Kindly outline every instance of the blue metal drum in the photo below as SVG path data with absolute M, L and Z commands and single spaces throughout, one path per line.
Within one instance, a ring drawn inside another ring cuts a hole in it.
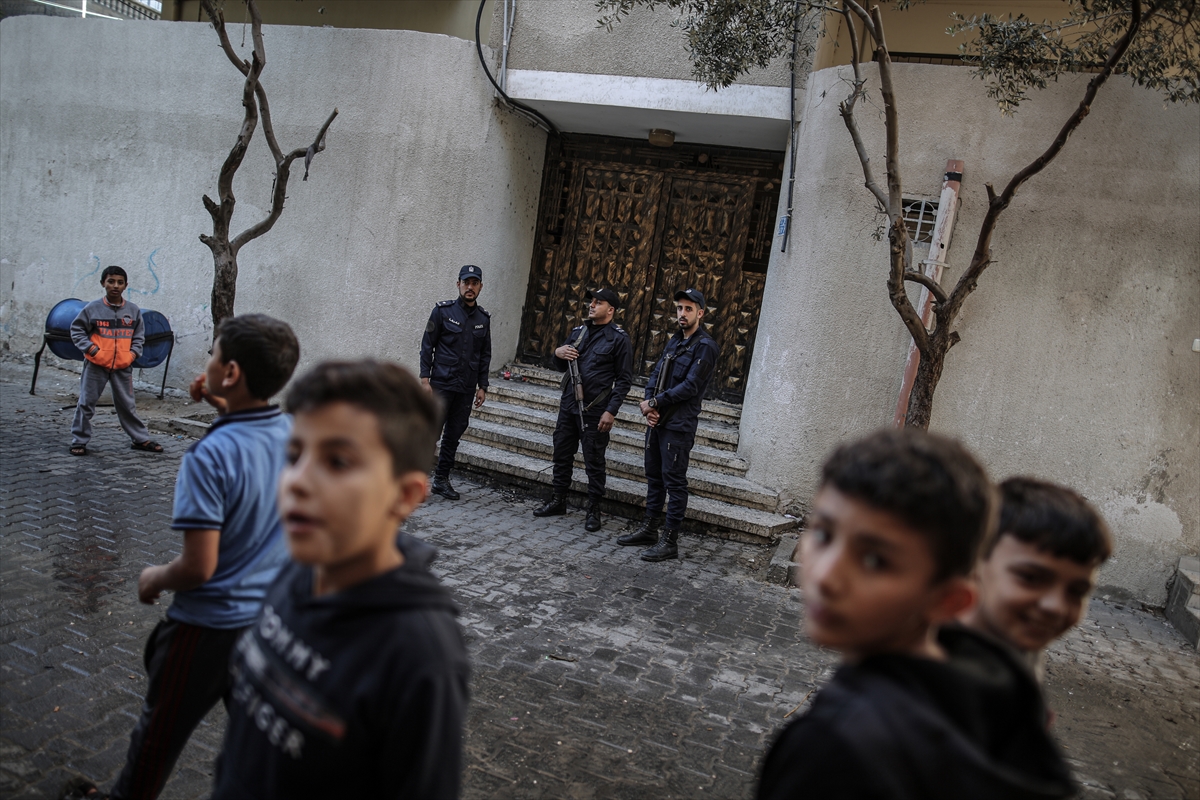
M 146 369 L 156 367 L 167 359 L 173 346 L 173 333 L 168 320 L 162 313 L 156 311 L 142 309 L 145 337 L 142 355 L 134 362 L 133 367 Z
M 61 301 L 54 306 L 47 317 L 45 325 L 46 342 L 52 353 L 62 359 L 80 361 L 85 360 L 82 354 L 70 340 L 70 327 L 72 323 L 87 303 L 83 300 L 72 298 Z

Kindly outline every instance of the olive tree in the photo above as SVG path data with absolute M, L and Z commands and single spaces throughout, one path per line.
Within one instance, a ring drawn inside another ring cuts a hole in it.
M 211 0 L 200 0 L 217 33 L 221 48 L 230 61 L 245 77 L 242 90 L 243 122 L 233 146 L 221 167 L 218 179 L 218 203 L 205 194 L 202 201 L 213 222 L 213 234 L 198 237 L 212 252 L 215 270 L 211 300 L 211 315 L 214 325 L 234 314 L 238 268 L 237 258 L 242 246 L 270 231 L 283 211 L 291 167 L 296 160 L 303 158 L 305 166 L 304 180 L 308 180 L 308 169 L 313 157 L 325 148 L 325 134 L 339 111 L 335 108 L 317 132 L 312 144 L 284 153 L 276 138 L 266 92 L 260 79 L 266 64 L 261 15 L 255 0 L 243 0 L 251 26 L 252 54 L 249 60 L 239 57 L 227 34 L 222 6 Z M 233 178 L 243 161 L 260 119 L 264 136 L 274 164 L 274 179 L 271 195 L 271 205 L 266 217 L 232 237 L 230 227 L 236 203 L 233 191 Z
M 954 286 L 946 289 L 912 265 L 908 231 L 902 216 L 901 101 L 894 89 L 892 62 L 879 6 L 860 0 L 597 0 L 601 25 L 610 27 L 637 7 L 665 6 L 678 12 L 674 24 L 684 32 L 696 78 L 714 89 L 724 88 L 750 69 L 764 67 L 790 50 L 792 59 L 810 56 L 827 22 L 841 17 L 848 27 L 852 81 L 838 109 L 861 162 L 865 185 L 883 217 L 890 246 L 886 285 L 890 300 L 912 338 L 920 357 L 904 424 L 927 429 L 946 354 L 961 339 L 952 324 L 992 261 L 992 240 L 1000 219 L 1022 186 L 1058 157 L 1071 134 L 1083 123 L 1104 84 L 1116 73 L 1159 93 L 1170 103 L 1200 102 L 1200 21 L 1197 17 L 1197 0 L 1065 0 L 1062 19 L 1038 21 L 1024 17 L 955 14 L 947 34 L 971 33 L 958 49 L 1004 114 L 1013 114 L 1029 93 L 1068 72 L 1093 72 L 1079 100 L 1042 153 L 1014 174 L 1001 188 L 986 184 L 988 203 L 969 263 Z M 878 182 L 856 113 L 858 102 L 868 95 L 868 79 L 861 64 L 872 59 L 877 65 L 885 134 L 885 181 Z M 933 297 L 933 321 L 928 329 L 905 291 L 906 281 L 924 285 Z M 866 33 L 865 46 L 860 49 L 860 29 Z M 895 7 L 905 9 L 911 0 L 900 0 Z

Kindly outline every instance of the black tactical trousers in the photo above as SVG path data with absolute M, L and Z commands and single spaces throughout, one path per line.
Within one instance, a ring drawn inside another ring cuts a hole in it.
M 592 503 L 604 498 L 606 482 L 606 468 L 605 451 L 609 442 L 609 433 L 599 433 L 597 427 L 602 411 L 584 412 L 585 433 L 581 437 L 579 415 L 560 410 L 553 438 L 553 490 L 556 495 L 566 495 L 570 485 L 574 456 L 581 443 L 588 480 L 588 498 Z
M 665 528 L 678 530 L 684 519 L 688 500 L 688 485 L 686 475 L 695 438 L 693 433 L 649 428 L 644 463 L 648 487 L 646 505 L 647 519 L 661 515 L 665 500 L 667 506 Z
M 449 392 L 434 388 L 445 405 L 445 411 L 439 455 L 435 473 L 438 478 L 447 479 L 455 463 L 455 459 L 460 440 L 467 428 L 475 397 L 475 391 L 461 392 Z

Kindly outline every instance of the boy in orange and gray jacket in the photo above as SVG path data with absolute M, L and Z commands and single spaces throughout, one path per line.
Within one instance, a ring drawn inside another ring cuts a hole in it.
M 127 285 L 127 275 L 120 266 L 108 266 L 101 274 L 101 283 L 105 291 L 105 297 L 87 304 L 71 324 L 70 333 L 72 341 L 86 359 L 82 371 L 79 398 L 71 430 L 72 434 L 71 455 L 83 456 L 91 436 L 91 420 L 98 400 L 106 384 L 111 384 L 113 402 L 120 424 L 133 442 L 132 449 L 157 453 L 162 453 L 162 446 L 150 440 L 148 429 L 136 413 L 133 385 L 133 363 L 141 354 L 144 342 L 144 325 L 139 307 L 121 297 Z

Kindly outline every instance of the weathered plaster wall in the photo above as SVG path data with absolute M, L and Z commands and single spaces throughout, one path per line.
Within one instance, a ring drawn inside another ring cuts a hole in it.
M 286 209 L 273 230 L 241 250 L 237 312 L 264 311 L 291 322 L 301 339 L 304 365 L 329 357 L 377 356 L 416 366 L 420 336 L 433 302 L 456 296 L 454 283 L 462 263 L 477 263 L 486 271 L 482 302 L 493 314 L 496 364 L 514 353 L 529 266 L 545 135 L 496 108 L 471 41 L 414 32 L 267 26 L 264 78 L 281 147 L 305 147 L 334 106 L 340 111 L 305 183 L 302 164 L 293 170 Z M 123 264 L 131 276 L 131 300 L 167 314 L 179 336 L 168 383 L 181 387 L 202 366 L 210 336 L 211 254 L 196 238 L 212 229 L 200 195 L 216 196 L 216 176 L 241 123 L 241 77 L 223 55 L 209 26 L 196 23 L 112 24 L 40 17 L 17 17 L 0 23 L 0 345 L 21 353 L 36 350 L 47 311 L 61 298 L 98 296 L 100 267 Z M 259 132 L 235 181 L 237 231 L 266 215 L 274 170 Z
M 598 25 L 599 14 L 594 0 L 517 0 L 508 63 L 511 69 L 694 80 L 683 31 L 671 26 L 677 15 L 665 5 L 650 11 L 639 7 L 609 30 Z M 752 85 L 787 86 L 790 80 L 787 58 L 776 58 L 767 69 L 753 70 L 738 82 Z M 503 2 L 495 2 L 490 39 L 491 46 L 499 52 L 503 39 Z
M 1189 350 L 1200 322 L 1200 110 L 1164 107 L 1160 97 L 1115 78 L 1100 94 L 1090 115 L 1052 166 L 1028 183 L 1002 218 L 992 245 L 995 260 L 957 322 L 963 341 L 950 353 L 935 400 L 932 428 L 960 437 L 983 458 L 996 479 L 1023 472 L 1077 487 L 1103 510 L 1116 534 L 1117 549 L 1100 582 L 1156 604 L 1165 600 L 1165 584 L 1179 553 L 1200 551 L 1200 355 Z M 844 67 L 810 75 L 797 148 L 796 218 L 788 254 L 773 253 L 742 425 L 742 454 L 751 460 L 751 479 L 780 488 L 798 506 L 810 500 L 820 463 L 835 442 L 891 423 L 909 339 L 885 294 L 886 244 L 869 236 L 878 223 L 836 103 L 845 94 Z M 1027 102 L 1013 120 L 1001 117 L 967 69 L 897 64 L 897 90 L 903 122 L 902 169 L 907 193 L 936 198 L 946 158 L 966 161 L 961 208 L 944 283 L 956 281 L 970 256 L 986 204 L 985 182 L 1002 183 L 1044 149 L 1077 101 L 1088 76 L 1064 80 Z M 870 105 L 860 114 L 879 181 L 884 181 L 882 127 Z M 872 72 L 872 101 L 878 104 L 877 83 Z

